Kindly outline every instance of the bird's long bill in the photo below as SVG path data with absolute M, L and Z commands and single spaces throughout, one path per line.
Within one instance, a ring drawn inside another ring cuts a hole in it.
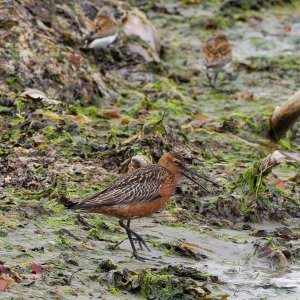
M 210 182 L 216 186 L 220 187 L 220 185 L 213 181 L 209 178 L 205 176 L 199 174 L 193 171 L 186 165 L 183 166 L 183 171 L 185 171 L 196 177 L 201 178 L 209 182 Z M 183 175 L 189 179 L 193 182 L 195 183 L 207 192 L 212 193 L 206 189 L 206 188 L 201 185 L 193 178 L 186 173 L 184 172 L 182 172 L 182 176 Z
M 221 185 L 212 180 L 208 177 L 203 175 L 201 175 L 193 171 L 186 165 L 182 168 L 186 171 L 199 178 L 201 178 L 207 181 L 212 183 L 214 185 L 218 187 L 221 187 Z

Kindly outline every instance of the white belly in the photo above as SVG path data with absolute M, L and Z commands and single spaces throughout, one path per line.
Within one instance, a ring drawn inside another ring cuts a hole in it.
M 106 48 L 107 46 L 115 41 L 118 35 L 118 33 L 114 34 L 116 35 L 110 36 L 109 36 L 101 38 L 97 38 L 92 41 L 88 46 L 88 48 Z

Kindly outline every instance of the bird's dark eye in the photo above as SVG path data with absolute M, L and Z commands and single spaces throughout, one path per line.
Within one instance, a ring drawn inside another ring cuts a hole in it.
M 181 162 L 179 160 L 175 159 L 174 161 L 173 159 L 173 163 L 179 166 L 180 164 L 181 166 Z

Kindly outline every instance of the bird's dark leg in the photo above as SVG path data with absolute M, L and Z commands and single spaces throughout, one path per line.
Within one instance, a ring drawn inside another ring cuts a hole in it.
M 140 250 L 143 250 L 142 244 L 140 240 L 138 240 L 139 244 Z M 132 246 L 133 241 L 132 240 L 132 238 L 131 234 L 132 234 L 129 230 L 129 232 L 131 239 L 131 241 L 129 237 L 129 239 Z M 127 223 L 127 227 L 131 228 L 130 227 L 130 220 L 128 220 Z
M 138 240 L 140 248 L 140 250 L 144 251 L 143 245 L 141 241 L 139 240 Z M 128 220 L 127 225 L 129 228 L 130 226 L 130 220 Z
M 217 71 L 214 75 L 213 87 L 215 88 L 216 86 L 216 84 L 219 72 Z
M 213 89 L 214 87 L 214 86 L 211 81 L 211 78 L 208 71 L 206 73 L 207 78 L 209 82 L 209 84 Z
M 140 240 L 138 240 L 139 246 L 141 251 L 142 250 L 143 252 L 143 249 L 142 244 Z M 130 228 L 130 220 L 128 220 L 127 223 L 127 227 Z M 132 234 L 130 231 L 130 236 Z
M 141 250 L 143 251 L 144 249 L 143 250 L 143 246 L 141 242 L 142 241 L 138 241 L 140 249 Z
M 212 86 L 216 91 L 229 94 L 236 92 L 233 90 L 224 90 L 221 88 L 216 87 L 217 78 L 218 78 L 219 71 L 217 71 L 214 75 L 214 77 L 213 86 Z M 226 76 L 229 73 L 225 73 Z M 231 78 L 230 80 L 232 80 Z
M 129 240 L 133 251 L 133 256 L 136 257 L 137 255 L 137 251 L 134 243 L 133 240 L 131 232 L 127 229 L 126 230 L 126 225 L 123 223 L 124 227 L 120 224 L 121 225 L 121 227 L 122 227 L 125 229 Z M 127 222 L 127 227 L 129 227 L 130 223 L 130 221 Z M 122 222 L 120 219 L 120 223 L 121 223 Z
M 130 228 L 130 221 L 128 221 L 127 226 L 126 226 L 129 231 L 135 236 L 141 245 L 144 245 L 146 249 L 150 252 L 151 252 L 151 250 L 146 243 L 143 237 L 135 232 Z
M 133 252 L 133 257 L 134 257 L 139 260 L 143 261 L 147 259 L 138 255 L 137 252 L 136 248 L 133 241 L 132 235 L 135 235 L 133 236 L 137 237 L 138 241 L 144 244 L 145 247 L 150 251 L 150 250 L 146 244 L 142 237 L 137 234 L 131 229 L 130 228 L 130 223 L 129 219 L 126 226 L 123 221 L 124 220 L 119 220 L 119 223 L 121 227 L 125 229 L 126 232 L 132 248 Z

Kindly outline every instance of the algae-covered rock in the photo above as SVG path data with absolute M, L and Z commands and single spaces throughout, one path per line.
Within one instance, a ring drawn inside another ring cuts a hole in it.
M 125 269 L 112 270 L 101 275 L 97 278 L 102 282 L 104 282 L 116 288 L 123 289 L 136 293 L 140 293 L 143 298 L 152 299 L 170 300 L 173 299 L 182 299 L 186 300 L 191 299 L 197 299 L 204 297 L 210 293 L 208 289 L 201 284 L 198 280 L 203 281 L 208 281 L 203 277 L 199 277 L 199 275 L 195 275 L 193 280 L 189 277 L 190 273 L 195 273 L 200 272 L 188 267 L 185 272 L 183 266 L 170 266 L 167 268 L 153 271 L 145 269 L 133 272 Z

